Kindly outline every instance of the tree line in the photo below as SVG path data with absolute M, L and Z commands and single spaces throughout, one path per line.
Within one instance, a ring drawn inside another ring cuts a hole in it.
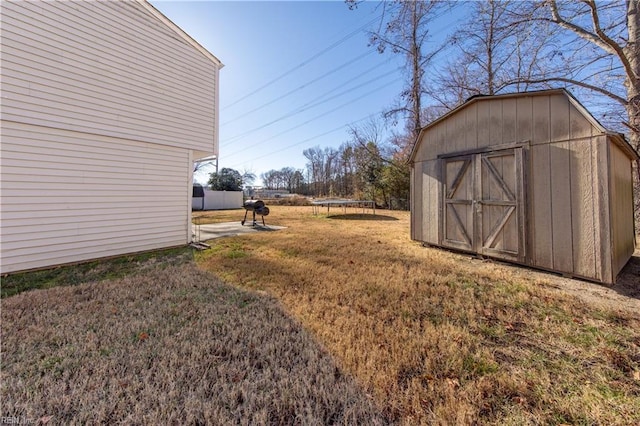
M 409 188 L 409 170 L 402 157 L 389 146 L 382 143 L 380 130 L 377 121 L 373 120 L 363 127 L 351 129 L 352 140 L 342 143 L 338 148 L 317 146 L 303 150 L 303 155 L 308 160 L 304 169 L 285 167 L 279 170 L 270 170 L 260 175 L 265 189 L 285 190 L 291 193 L 314 197 L 331 197 L 375 200 L 381 207 L 408 208 Z

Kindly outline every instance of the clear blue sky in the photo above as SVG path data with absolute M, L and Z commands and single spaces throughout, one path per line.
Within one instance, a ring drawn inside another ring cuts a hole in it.
M 353 11 L 342 1 L 206 1 L 194 2 L 153 0 L 152 4 L 224 63 L 220 78 L 220 147 L 219 166 L 251 171 L 258 176 L 257 185 L 261 183 L 259 177 L 262 172 L 289 166 L 299 169 L 305 168 L 304 149 L 315 146 L 336 147 L 349 139 L 348 126 L 357 123 L 371 115 L 378 115 L 393 104 L 402 88 L 402 59 L 391 54 L 380 54 L 370 45 L 367 31 L 378 27 L 382 10 L 377 2 L 363 2 Z M 452 25 L 444 19 L 435 29 L 442 34 Z M 207 178 L 201 174 L 195 179 L 202 181 Z

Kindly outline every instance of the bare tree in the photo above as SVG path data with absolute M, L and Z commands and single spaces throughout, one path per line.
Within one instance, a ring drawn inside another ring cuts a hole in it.
M 304 174 L 301 170 L 295 170 L 295 171 L 291 179 L 291 192 L 294 193 L 304 193 L 306 194 Z
M 640 138 L 640 60 L 638 48 L 640 24 L 639 5 L 636 0 L 627 0 L 625 8 L 614 6 L 623 6 L 622 2 L 618 1 L 608 7 L 603 6 L 599 9 L 598 5 L 593 0 L 585 1 L 590 18 L 590 23 L 585 22 L 581 27 L 580 15 L 585 12 L 580 9 L 569 11 L 569 15 L 563 15 L 561 9 L 556 1 L 549 1 L 548 6 L 552 22 L 580 38 L 599 50 L 594 56 L 600 64 L 604 63 L 603 69 L 591 71 L 585 69 L 593 64 L 593 59 L 582 65 L 587 73 L 591 74 L 589 79 L 568 82 L 600 93 L 624 105 L 629 120 L 623 124 L 633 131 L 631 137 L 634 148 L 638 149 Z M 618 70 L 613 74 L 619 77 L 622 71 L 627 96 L 620 96 L 617 81 L 601 77 L 611 73 L 614 69 Z M 620 25 L 619 22 L 626 22 L 626 26 Z M 615 60 L 619 63 L 614 65 L 611 60 Z M 590 24 L 591 28 L 586 27 Z
M 424 123 L 422 117 L 423 102 L 422 98 L 425 92 L 425 84 L 424 80 L 425 70 L 437 54 L 444 49 L 444 45 L 430 48 L 427 45 L 431 37 L 429 30 L 431 25 L 441 11 L 449 6 L 449 2 L 433 0 L 408 1 L 396 0 L 392 2 L 382 2 L 383 11 L 380 25 L 378 29 L 370 33 L 371 44 L 377 46 L 379 52 L 383 53 L 388 50 L 405 58 L 406 66 L 406 86 L 400 95 L 400 101 L 396 106 L 385 112 L 385 117 L 397 119 L 398 116 L 405 118 L 411 123 L 411 136 L 409 140 L 414 141 Z M 357 7 L 358 0 L 346 0 L 351 8 Z
M 541 63 L 540 59 L 549 50 L 548 43 L 551 32 L 548 28 L 543 31 L 531 26 L 513 25 L 512 9 L 521 7 L 520 2 L 509 0 L 487 0 L 470 4 L 469 18 L 450 38 L 451 58 L 435 75 L 429 88 L 429 93 L 436 103 L 431 106 L 432 112 L 438 116 L 462 103 L 472 96 L 481 94 L 492 95 L 506 91 L 522 91 L 528 89 L 529 84 L 524 81 L 540 70 Z
M 358 125 L 350 125 L 348 131 L 351 136 L 351 142 L 355 145 L 361 148 L 367 149 L 367 146 L 371 143 L 376 146 L 376 149 L 382 149 L 384 144 L 383 135 L 384 137 L 384 125 L 379 118 L 373 117 Z
M 375 198 L 376 192 L 381 195 L 385 205 L 391 206 L 391 198 L 407 200 L 409 195 L 410 176 L 407 161 L 412 145 L 412 129 L 408 129 L 404 134 L 395 133 L 387 140 L 383 139 L 384 129 L 381 123 L 374 118 L 359 126 L 352 126 L 350 130 L 356 163 L 356 172 L 362 186 L 367 189 L 368 195 Z M 406 126 L 410 127 L 411 123 L 406 122 Z
M 293 178 L 296 171 L 294 168 L 290 167 L 285 167 L 280 170 L 280 171 L 282 182 L 283 189 L 285 189 L 289 192 L 292 192 L 293 184 Z
M 637 0 L 596 2 L 592 0 L 570 1 L 545 0 L 536 2 L 516 2 L 510 9 L 510 25 L 518 27 L 519 31 L 532 30 L 546 38 L 544 57 L 538 57 L 538 68 L 527 75 L 518 77 L 514 82 L 538 85 L 564 85 L 583 93 L 588 92 L 609 98 L 609 108 L 617 106 L 626 112 L 625 124 L 612 122 L 611 115 L 601 115 L 609 124 L 621 130 L 621 125 L 635 133 L 631 135 L 634 147 L 637 147 L 638 131 L 638 97 L 640 86 L 638 79 L 639 64 L 638 59 L 638 26 L 640 22 Z
M 550 44 L 558 47 L 549 51 L 550 62 L 531 75 L 518 80 L 530 84 L 561 84 L 599 95 L 609 100 L 606 104 L 607 112 L 600 115 L 609 127 L 629 134 L 631 144 L 636 151 L 640 148 L 640 3 L 636 0 L 617 0 L 597 2 L 593 0 L 571 1 L 546 0 L 542 2 L 517 4 L 513 11 L 514 22 L 521 28 L 530 26 L 534 23 L 550 24 L 561 30 L 557 37 L 550 37 Z M 635 188 L 636 218 L 640 220 L 640 161 L 636 165 Z
M 307 166 L 310 172 L 309 184 L 313 183 L 313 194 L 316 196 L 323 195 L 322 192 L 324 185 L 325 157 L 323 150 L 319 147 L 313 147 L 304 150 L 303 154 L 308 161 Z
M 339 151 L 333 148 L 325 148 L 324 153 L 325 159 L 324 182 L 324 193 L 334 197 L 336 188 L 334 188 L 334 184 L 339 174 L 340 169 L 338 160 L 339 156 Z
M 247 186 L 252 186 L 256 179 L 256 174 L 252 171 L 248 169 L 244 169 L 241 174 L 242 176 L 243 184 Z

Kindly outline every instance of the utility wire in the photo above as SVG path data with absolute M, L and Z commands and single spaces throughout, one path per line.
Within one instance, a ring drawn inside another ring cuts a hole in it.
M 319 106 L 343 95 L 351 92 L 357 89 L 377 81 L 380 79 L 397 72 L 400 68 L 396 68 L 372 79 L 368 80 L 328 98 L 326 98 L 326 95 L 334 92 L 354 80 L 361 77 L 361 75 L 354 77 L 346 83 L 339 86 L 331 90 L 324 95 L 314 100 L 294 109 L 271 121 L 232 137 L 228 138 L 219 145 L 222 146 L 226 146 L 233 142 L 259 130 L 263 129 L 276 123 L 301 113 L 312 108 Z
M 363 77 L 368 74 L 385 65 L 393 59 L 395 58 L 391 57 L 386 60 L 372 67 L 368 68 L 364 71 L 353 77 L 347 80 L 335 87 L 323 93 L 315 99 L 316 102 L 326 98 L 329 95 L 341 88 L 354 81 Z M 402 67 L 398 67 L 392 71 L 379 76 L 378 78 L 381 78 L 391 73 L 398 71 L 402 69 Z M 361 84 L 352 88 L 361 87 Z M 304 105 L 308 105 L 310 103 L 314 103 L 311 101 Z
M 233 102 L 222 108 L 229 108 L 235 105 L 285 77 L 316 59 L 326 53 L 343 43 L 357 34 L 380 18 L 380 15 L 374 18 L 363 25 L 314 55 L 275 78 Z
M 295 67 L 243 97 L 225 107 L 230 107 L 276 82 L 320 56 L 341 44 L 383 16 L 383 13 L 376 17 L 343 38 Z M 370 118 L 377 114 L 371 114 L 362 118 L 340 126 L 326 132 L 286 146 L 282 148 L 237 164 L 230 166 L 233 168 L 240 166 L 249 162 L 268 157 L 270 156 L 338 131 L 346 127 Z M 309 123 L 351 103 L 361 99 L 373 92 L 370 92 L 366 94 L 329 111 L 303 123 L 257 143 L 244 148 L 246 150 L 301 127 Z M 299 88 L 292 91 L 266 104 L 249 112 L 253 112 L 265 106 L 277 101 L 290 94 L 305 87 L 304 85 Z M 348 63 L 341 65 L 343 67 L 361 58 L 359 56 Z M 436 20 L 445 13 L 444 11 L 434 17 Z M 315 79 L 307 84 L 316 83 Z M 456 22 L 460 22 L 464 18 L 459 18 Z M 228 156 L 236 155 L 236 151 Z M 400 80 L 396 78 L 393 82 Z M 236 117 L 233 121 L 241 117 Z M 366 52 L 363 56 L 370 52 Z M 330 72 L 337 71 L 337 69 Z M 223 123 L 226 124 L 231 121 Z
M 311 141 L 335 132 L 342 130 L 346 127 L 351 126 L 356 123 L 360 122 L 375 116 L 377 114 L 375 113 L 366 116 L 357 120 L 347 123 L 328 131 L 323 133 L 306 139 L 287 146 L 275 151 L 271 151 L 268 153 L 251 159 L 243 162 L 232 165 L 231 168 L 235 168 L 244 164 L 248 162 L 253 161 L 267 157 L 287 150 L 294 147 Z
M 374 47 L 361 55 L 348 61 L 347 62 L 312 80 L 303 84 L 300 86 L 274 99 L 251 110 L 243 113 L 221 124 L 221 127 L 238 120 L 238 119 L 243 118 L 247 115 L 257 111 L 282 99 L 306 87 L 319 81 L 352 64 L 376 51 Z
M 284 98 L 332 74 L 358 60 L 374 52 L 376 48 L 369 50 L 363 54 L 333 69 L 327 73 L 300 86 L 272 100 L 230 120 L 223 123 L 221 126 L 225 125 L 243 118 L 248 114 L 255 112 Z M 231 137 L 222 142 L 220 146 L 225 146 L 254 132 L 262 129 L 285 119 L 321 104 L 321 102 L 311 106 L 306 104 L 291 111 L 284 115 L 257 127 Z M 312 60 L 354 35 L 363 28 L 373 22 L 369 21 L 368 23 L 356 30 L 337 42 L 315 55 L 310 59 L 305 61 L 272 81 L 273 83 L 282 77 L 305 65 Z M 324 98 L 325 96 L 352 81 L 353 79 L 346 83 L 325 93 L 315 101 Z M 392 56 L 384 62 L 368 70 L 360 75 L 360 77 L 370 71 L 393 59 Z M 263 88 L 264 86 L 251 93 L 255 93 Z M 373 21 L 381 17 L 377 16 Z M 445 13 L 441 12 L 438 17 Z M 240 101 L 239 99 L 234 104 Z
M 338 89 L 344 86 L 344 84 L 327 92 L 321 96 L 316 99 L 301 106 L 302 111 L 310 109 L 323 104 L 329 101 L 348 93 L 377 81 L 389 75 L 396 73 L 403 68 L 398 67 L 359 84 L 343 91 L 330 97 L 326 98 L 326 95 L 330 94 L 334 92 Z M 361 77 L 364 73 L 348 81 L 350 82 Z
M 400 80 L 400 78 L 397 78 L 380 86 L 371 91 L 331 109 L 322 114 L 316 116 L 302 123 L 277 134 L 248 146 L 242 148 L 245 150 L 259 145 L 265 142 L 269 141 L 289 132 L 295 130 L 308 124 L 320 118 L 330 114 L 350 104 L 355 102 L 380 90 L 386 87 L 390 84 Z M 242 152 L 237 150 L 232 153 L 226 157 L 231 157 Z

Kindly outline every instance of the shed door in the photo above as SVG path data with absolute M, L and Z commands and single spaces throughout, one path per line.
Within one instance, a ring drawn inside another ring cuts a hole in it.
M 447 246 L 511 260 L 524 260 L 524 228 L 522 148 L 510 149 L 444 159 L 444 178 L 445 182 L 443 219 L 443 245 Z
M 443 244 L 450 247 L 466 250 L 474 250 L 475 221 L 474 216 L 474 156 L 463 156 L 445 159 L 444 164 L 445 189 L 444 194 L 444 239 Z

